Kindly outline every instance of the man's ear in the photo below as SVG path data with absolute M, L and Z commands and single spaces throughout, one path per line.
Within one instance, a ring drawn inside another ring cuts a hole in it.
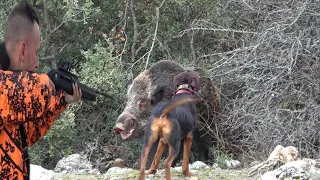
M 25 41 L 21 41 L 21 43 L 19 45 L 19 60 L 22 62 L 26 61 L 25 60 L 26 45 Z

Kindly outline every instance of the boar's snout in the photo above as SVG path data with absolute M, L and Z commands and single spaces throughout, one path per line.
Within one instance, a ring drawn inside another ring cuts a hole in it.
M 120 134 L 123 130 L 124 132 L 124 130 L 118 127 L 114 127 L 113 130 L 113 132 L 116 134 Z
M 115 126 L 113 129 L 113 132 L 116 134 L 120 134 L 122 140 L 130 140 L 133 136 L 134 132 L 136 128 L 136 119 L 134 115 L 130 114 L 124 114 L 119 117 Z

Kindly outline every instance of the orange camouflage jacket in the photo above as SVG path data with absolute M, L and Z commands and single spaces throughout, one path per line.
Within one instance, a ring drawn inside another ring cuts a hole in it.
M 50 85 L 49 78 L 46 74 L 40 74 L 25 72 L 16 72 L 0 70 L 0 179 L 20 180 L 24 179 L 30 174 L 27 171 L 26 163 L 23 159 L 23 155 L 21 135 L 19 129 L 19 125 L 24 124 L 27 145 L 31 146 L 46 134 L 46 133 L 53 124 L 58 115 L 65 109 L 67 105 L 64 100 L 62 91 L 55 95 L 53 93 L 53 89 Z

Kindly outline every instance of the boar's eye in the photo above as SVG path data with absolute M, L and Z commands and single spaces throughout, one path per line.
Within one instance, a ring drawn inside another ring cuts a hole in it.
M 141 112 L 145 107 L 146 106 L 148 106 L 147 102 L 149 102 L 145 99 L 141 99 L 143 100 L 139 100 L 138 103 L 138 107 Z
M 134 120 L 132 118 L 130 121 L 130 125 L 132 128 L 135 124 Z
M 123 98 L 124 101 L 128 101 L 128 96 L 126 95 L 124 95 Z
M 139 107 L 140 112 L 142 110 L 144 106 L 143 103 L 140 102 L 138 105 Z

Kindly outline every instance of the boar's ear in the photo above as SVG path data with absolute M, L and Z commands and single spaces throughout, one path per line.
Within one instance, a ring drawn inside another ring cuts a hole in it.
M 124 81 L 123 84 L 128 90 L 132 84 L 132 79 L 128 79 Z
M 151 105 L 154 106 L 160 101 L 164 98 L 165 93 L 166 85 L 161 85 L 157 84 L 159 85 L 155 85 L 151 91 L 149 95 L 149 99 L 151 100 Z

